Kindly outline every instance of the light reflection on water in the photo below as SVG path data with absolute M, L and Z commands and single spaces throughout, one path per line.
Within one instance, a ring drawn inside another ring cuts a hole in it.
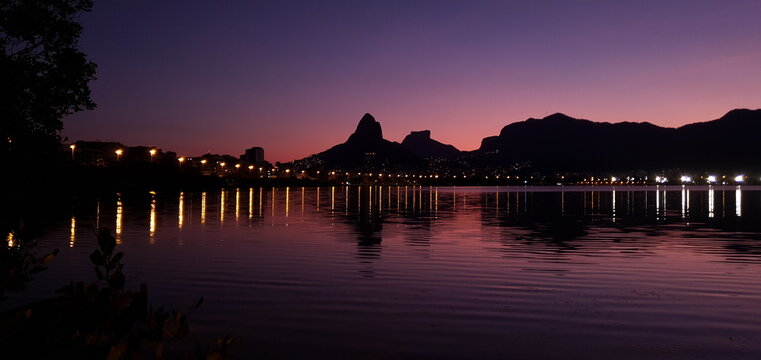
M 187 300 L 204 295 L 206 304 L 192 317 L 198 336 L 230 334 L 246 339 L 232 349 L 237 358 L 359 357 L 486 358 L 542 358 L 565 354 L 564 358 L 753 358 L 761 352 L 761 285 L 761 192 L 758 188 L 726 186 L 695 187 L 537 188 L 513 187 L 467 188 L 370 185 L 316 188 L 236 188 L 198 193 L 117 194 L 74 205 L 75 211 L 61 227 L 40 240 L 42 247 L 67 247 L 46 272 L 41 273 L 27 296 L 61 284 L 91 276 L 87 258 L 95 243 L 89 227 L 113 227 L 125 256 L 125 272 L 137 283 L 148 282 L 152 298 L 162 304 L 185 304 Z M 235 209 L 228 209 L 227 198 L 235 191 Z

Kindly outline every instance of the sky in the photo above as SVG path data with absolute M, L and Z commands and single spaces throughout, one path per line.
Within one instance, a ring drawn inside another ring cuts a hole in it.
M 347 139 L 364 113 L 371 113 L 381 123 L 385 139 L 399 142 L 411 131 L 431 129 L 433 138 L 465 150 L 477 149 L 483 137 L 497 135 L 503 126 L 532 117 L 540 118 L 556 112 L 594 121 L 645 121 L 668 127 L 715 119 L 735 108 L 761 108 L 761 0 L 686 0 L 428 1 L 424 0 L 340 1 L 170 1 L 114 0 L 97 1 L 93 11 L 80 16 L 84 28 L 79 47 L 98 65 L 98 79 L 91 83 L 92 95 L 99 108 L 65 118 L 63 135 L 72 140 L 119 141 L 129 146 L 148 145 L 190 156 L 211 153 L 239 155 L 251 146 L 263 146 L 267 161 L 289 161 L 320 152 Z

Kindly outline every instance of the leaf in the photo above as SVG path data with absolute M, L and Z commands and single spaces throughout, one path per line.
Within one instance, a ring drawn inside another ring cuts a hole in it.
M 199 308 L 202 304 L 204 300 L 204 297 L 200 297 L 195 304 L 191 306 L 191 310 L 197 308 Z
M 90 256 L 90 260 L 94 265 L 99 266 L 104 265 L 105 261 L 103 255 L 99 250 L 95 250 Z
M 121 359 L 124 354 L 126 350 L 127 345 L 126 341 L 121 341 L 117 346 L 113 346 L 111 347 L 108 355 L 107 360 L 117 360 Z
M 96 277 L 100 280 L 104 280 L 104 276 L 102 272 L 98 267 L 94 267 L 94 269 L 96 273 Z
M 98 237 L 98 243 L 100 248 L 104 255 L 111 254 L 115 248 L 116 242 L 115 237 L 111 235 L 109 231 L 101 231 Z
M 48 264 L 52 259 L 56 257 L 56 255 L 52 253 L 46 255 L 41 259 L 42 264 Z

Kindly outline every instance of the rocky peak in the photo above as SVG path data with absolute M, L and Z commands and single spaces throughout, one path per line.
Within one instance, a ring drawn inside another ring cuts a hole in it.
M 361 141 L 377 141 L 383 139 L 381 126 L 370 113 L 366 113 L 359 122 L 355 131 L 349 138 L 348 142 Z
M 403 141 L 404 142 L 412 141 L 427 140 L 431 139 L 431 131 L 429 130 L 423 130 L 421 131 L 413 131 L 408 135 L 407 135 Z

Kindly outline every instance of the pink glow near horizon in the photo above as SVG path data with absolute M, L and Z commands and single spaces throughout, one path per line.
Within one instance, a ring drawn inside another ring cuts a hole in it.
M 146 3 L 124 4 L 97 4 L 94 12 L 85 16 L 82 47 L 99 66 L 98 80 L 91 85 L 99 109 L 66 119 L 64 135 L 73 140 L 115 140 L 130 145 L 153 145 L 185 155 L 198 155 L 208 152 L 238 155 L 250 146 L 263 146 L 268 161 L 288 161 L 316 153 L 346 140 L 363 114 L 369 111 L 382 124 L 385 139 L 400 141 L 411 131 L 429 129 L 433 138 L 468 151 L 478 147 L 482 138 L 498 134 L 504 125 L 531 117 L 539 118 L 557 112 L 594 121 L 646 121 L 669 127 L 715 119 L 734 108 L 761 108 L 761 53 L 758 49 L 761 27 L 754 16 L 761 12 L 761 3 L 750 1 L 711 2 L 693 1 L 568 4 L 554 1 L 526 6 L 523 2 L 442 3 L 371 2 L 338 6 L 256 4 L 215 6 L 208 4 L 151 7 Z

